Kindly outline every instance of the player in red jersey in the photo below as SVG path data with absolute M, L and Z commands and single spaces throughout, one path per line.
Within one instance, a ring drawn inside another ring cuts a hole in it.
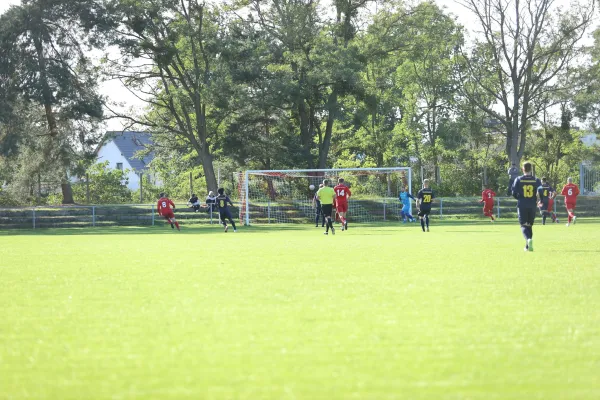
M 493 190 L 489 189 L 486 185 L 485 188 L 482 192 L 482 198 L 479 202 L 484 204 L 483 212 L 486 217 L 490 217 L 492 222 L 496 221 L 493 215 L 494 199 L 496 194 Z
M 576 217 L 574 213 L 574 210 L 576 206 L 576 199 L 580 192 L 578 186 L 572 182 L 572 178 L 570 176 L 567 180 L 567 184 L 563 188 L 561 192 L 562 195 L 565 196 L 565 204 L 568 214 L 568 223 L 565 225 L 569 227 L 571 222 L 576 223 Z
M 158 214 L 166 219 L 171 225 L 172 229 L 174 229 L 176 225 L 178 232 L 180 229 L 179 225 L 175 217 L 173 211 L 175 208 L 175 204 L 167 197 L 166 197 L 165 193 L 161 193 L 157 205 Z
M 336 211 L 340 218 L 342 225 L 342 231 L 348 229 L 348 224 L 346 218 L 346 214 L 348 210 L 348 199 L 351 195 L 351 191 L 345 184 L 343 178 L 338 178 L 338 185 L 334 187 L 334 190 L 336 197 L 335 199 Z

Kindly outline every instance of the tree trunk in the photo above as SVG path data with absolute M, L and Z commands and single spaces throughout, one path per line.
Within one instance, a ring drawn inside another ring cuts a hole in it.
M 70 182 L 68 180 L 61 183 L 62 197 L 63 197 L 62 204 L 74 204 L 74 202 L 72 190 Z
M 309 128 L 310 120 L 307 108 L 304 99 L 300 98 L 298 101 L 298 109 L 300 129 L 302 148 L 303 146 L 303 155 L 306 161 L 307 168 L 312 169 L 314 166 L 312 157 L 311 152 L 312 142 L 311 133 Z
M 202 165 L 207 187 L 207 190 L 216 192 L 218 188 L 217 181 L 213 165 L 213 157 L 211 153 L 203 148 L 197 150 L 198 154 Z
M 52 105 L 52 93 L 48 83 L 46 71 L 47 70 L 45 57 L 43 51 L 43 44 L 41 40 L 38 36 L 34 36 L 33 40 L 38 58 L 39 74 L 39 81 L 42 88 L 42 96 L 49 130 L 51 136 L 56 136 L 58 133 L 56 119 L 53 112 Z
M 333 126 L 336 118 L 337 110 L 337 97 L 338 99 L 337 91 L 334 89 L 330 95 L 328 101 L 328 116 L 325 133 L 322 144 L 320 148 L 319 156 L 318 169 L 325 169 L 326 167 L 328 154 L 330 149 L 332 134 Z

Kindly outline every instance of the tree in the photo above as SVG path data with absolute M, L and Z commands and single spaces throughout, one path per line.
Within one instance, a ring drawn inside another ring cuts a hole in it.
M 108 42 L 119 47 L 121 53 L 117 59 L 107 61 L 112 77 L 122 80 L 133 93 L 149 105 L 151 111 L 140 117 L 118 112 L 113 116 L 127 119 L 134 124 L 141 125 L 157 135 L 165 135 L 174 146 L 187 146 L 194 149 L 202 166 L 207 186 L 211 190 L 216 190 L 217 183 L 213 165 L 214 151 L 218 144 L 218 129 L 228 114 L 228 95 L 230 90 L 226 73 L 220 60 L 221 40 L 226 30 L 226 22 L 219 9 L 193 0 L 145 0 L 141 1 L 127 0 L 111 0 L 110 7 L 115 23 Z
M 462 4 L 474 13 L 482 29 L 482 39 L 477 39 L 470 54 L 463 55 L 467 72 L 462 77 L 464 94 L 492 118 L 501 122 L 504 127 L 506 136 L 506 154 L 511 162 L 519 163 L 525 151 L 528 128 L 544 107 L 549 94 L 573 90 L 570 74 L 575 59 L 580 54 L 579 41 L 593 20 L 594 0 L 585 0 L 584 4 L 575 3 L 566 11 L 562 11 L 553 0 L 463 0 Z
M 3 56 L 0 62 L 0 104 L 6 107 L 2 114 L 5 120 L 10 117 L 12 106 L 18 99 L 43 106 L 47 124 L 48 135 L 54 139 L 60 134 L 60 124 L 75 122 L 84 142 L 86 134 L 93 130 L 102 117 L 102 100 L 97 91 L 98 75 L 83 48 L 97 45 L 96 39 L 101 26 L 102 6 L 94 0 L 23 0 L 21 5 L 12 7 L 0 17 L 0 46 Z M 67 176 L 67 171 L 63 168 L 62 188 L 63 192 L 63 203 L 73 203 L 71 188 Z M 54 146 L 44 146 L 45 158 L 51 157 L 48 151 Z

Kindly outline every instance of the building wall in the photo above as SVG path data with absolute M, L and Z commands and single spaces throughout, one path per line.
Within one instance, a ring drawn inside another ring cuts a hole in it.
M 102 163 L 109 161 L 108 167 L 115 170 L 118 162 L 123 164 L 123 169 L 129 169 L 127 176 L 128 182 L 127 186 L 130 190 L 134 191 L 139 189 L 139 177 L 127 160 L 121 153 L 119 149 L 114 142 L 110 141 L 102 146 L 98 152 L 97 162 Z

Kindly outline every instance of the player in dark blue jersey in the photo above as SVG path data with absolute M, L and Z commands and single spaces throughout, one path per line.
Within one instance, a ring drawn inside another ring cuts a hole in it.
M 516 178 L 513 184 L 512 191 L 512 195 L 517 200 L 518 216 L 521 229 L 526 241 L 525 251 L 533 251 L 532 237 L 533 237 L 532 227 L 534 223 L 536 212 L 537 188 L 542 185 L 539 179 L 535 178 L 532 173 L 532 164 L 529 162 L 524 162 L 523 167 L 524 175 Z
M 549 211 L 549 202 L 552 197 L 554 190 L 548 183 L 546 178 L 544 176 L 541 180 L 542 185 L 538 187 L 537 191 L 538 205 L 539 210 L 542 217 L 542 225 L 545 225 L 547 217 L 552 215 L 551 211 Z
M 423 182 L 423 188 L 418 192 L 417 199 L 418 214 L 422 228 L 423 232 L 429 232 L 429 213 L 431 212 L 431 208 L 432 202 L 435 197 L 433 191 L 429 186 L 429 180 L 425 179 Z
M 233 220 L 231 213 L 229 209 L 229 205 L 233 206 L 233 204 L 228 196 L 224 194 L 224 189 L 219 187 L 218 191 L 218 195 L 216 198 L 216 205 L 219 211 L 220 219 L 224 227 L 224 231 L 227 232 L 228 230 L 228 226 L 226 220 L 227 218 L 233 227 L 235 233 L 237 232 L 235 223 Z

